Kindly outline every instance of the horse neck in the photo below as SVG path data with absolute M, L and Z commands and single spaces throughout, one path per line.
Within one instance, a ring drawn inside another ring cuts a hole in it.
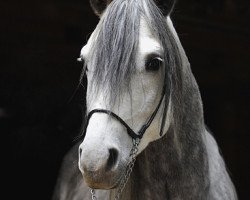
M 194 101 L 189 97 L 193 96 L 187 92 L 184 96 L 185 105 L 183 107 L 184 111 L 182 116 L 181 127 L 176 127 L 175 123 L 172 123 L 168 131 L 163 138 L 151 143 L 138 157 L 131 177 L 130 190 L 127 194 L 131 194 L 131 199 L 203 199 L 207 194 L 209 185 L 208 174 L 208 165 L 206 149 L 203 141 L 204 129 L 202 113 L 198 107 L 201 107 L 199 101 Z

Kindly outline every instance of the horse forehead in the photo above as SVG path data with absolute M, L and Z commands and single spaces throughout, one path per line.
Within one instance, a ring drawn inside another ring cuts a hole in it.
M 139 38 L 139 51 L 141 54 L 142 55 L 146 55 L 151 53 L 158 52 L 163 50 L 161 46 L 159 41 L 156 38 L 152 32 L 147 22 L 142 18 L 141 19 L 140 25 Z
M 159 41 L 156 38 L 152 32 L 148 24 L 144 18 L 142 17 L 140 21 L 139 38 L 139 44 L 138 48 L 139 54 L 143 55 L 141 56 L 149 54 L 153 52 L 157 52 L 162 51 L 162 48 Z M 86 44 L 81 50 L 81 56 L 87 59 L 92 47 L 98 36 L 98 34 L 100 30 L 100 24 L 98 24 L 96 28 L 92 33 Z

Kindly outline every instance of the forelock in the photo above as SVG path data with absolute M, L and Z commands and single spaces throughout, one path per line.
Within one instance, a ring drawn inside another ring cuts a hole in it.
M 165 98 L 166 106 L 167 107 L 173 83 L 175 80 L 176 65 L 180 65 L 179 61 L 178 50 L 174 40 L 173 36 L 167 26 L 165 18 L 155 4 L 153 0 L 114 0 L 107 8 L 100 21 L 98 34 L 92 48 L 90 59 L 91 70 L 93 70 L 93 83 L 91 83 L 97 90 L 106 88 L 110 91 L 109 96 L 111 103 L 114 103 L 118 97 L 120 97 L 124 90 L 130 91 L 130 85 L 132 74 L 135 73 L 136 67 L 136 61 L 138 49 L 140 25 L 140 21 L 143 16 L 150 29 L 155 35 L 162 46 L 164 51 L 165 75 L 165 91 L 167 98 Z

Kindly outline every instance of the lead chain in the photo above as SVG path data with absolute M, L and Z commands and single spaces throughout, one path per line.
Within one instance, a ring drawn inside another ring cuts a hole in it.
M 93 189 L 91 189 L 91 194 L 92 200 L 97 200 L 97 197 L 95 195 L 95 190 Z
M 131 161 L 128 163 L 126 171 L 123 178 L 122 179 L 119 185 L 119 187 L 114 200 L 119 200 L 119 199 L 126 184 L 132 172 L 136 159 L 136 154 L 138 151 L 138 146 L 140 142 L 140 140 L 138 137 L 137 139 L 133 139 L 133 146 L 131 150 L 130 155 Z M 95 195 L 95 190 L 93 189 L 91 189 L 91 194 L 92 200 L 97 200 L 97 197 Z

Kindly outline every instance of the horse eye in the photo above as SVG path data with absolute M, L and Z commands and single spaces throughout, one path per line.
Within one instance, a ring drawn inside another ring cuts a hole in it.
M 77 57 L 77 61 L 81 63 L 84 63 L 84 58 L 83 57 L 79 57 L 78 59 Z
M 153 58 L 146 62 L 146 70 L 149 71 L 158 71 L 161 66 L 163 61 L 162 60 L 160 57 L 157 57 Z

